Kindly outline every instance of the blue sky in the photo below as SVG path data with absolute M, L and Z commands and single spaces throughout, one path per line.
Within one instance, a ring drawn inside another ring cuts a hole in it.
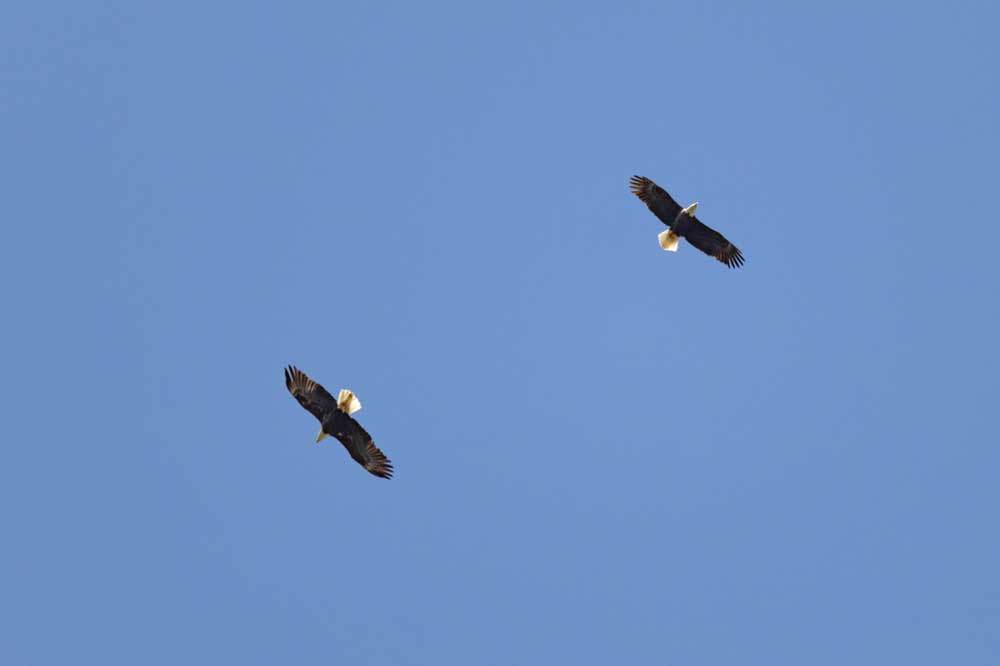
M 5 306 L 5 437 L 0 661 L 12 664 L 472 664 L 993 663 L 1000 648 L 1000 533 L 995 529 L 1000 311 L 996 211 L 999 10 L 993 4 L 803 3 L 214 3 L 8 3 L 0 12 L 2 280 Z M 313 445 L 317 424 L 284 390 L 281 367 L 293 362 L 332 390 L 350 386 L 365 404 L 358 417 L 397 466 L 390 483 L 368 475 L 335 442 Z M 657 248 L 658 221 L 626 189 L 631 174 L 649 175 L 741 247 L 748 264 L 733 272 L 684 244 L 675 256 Z

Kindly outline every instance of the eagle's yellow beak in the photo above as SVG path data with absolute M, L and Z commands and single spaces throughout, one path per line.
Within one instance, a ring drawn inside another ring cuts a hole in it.
M 317 436 L 315 441 L 317 444 L 321 442 L 321 440 L 328 436 L 329 436 L 326 432 L 321 429 Z
M 682 211 L 682 212 L 692 217 L 696 209 L 699 204 L 698 202 L 694 202 Z

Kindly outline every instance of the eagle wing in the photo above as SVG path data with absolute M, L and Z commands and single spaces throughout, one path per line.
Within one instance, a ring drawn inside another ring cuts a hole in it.
M 684 231 L 682 235 L 687 241 L 700 250 L 722 262 L 730 268 L 735 268 L 743 265 L 744 258 L 740 250 L 729 241 L 720 233 L 701 222 L 695 217 L 691 217 L 688 227 Z
M 324 387 L 310 378 L 294 366 L 289 366 L 284 370 L 286 386 L 289 391 L 304 408 L 315 416 L 322 424 L 326 416 L 337 409 L 337 401 Z
M 334 420 L 327 428 L 333 436 L 337 438 L 347 450 L 351 457 L 373 475 L 388 479 L 392 477 L 393 469 L 391 462 L 375 444 L 369 433 L 352 417 L 342 411 L 338 411 Z
M 667 226 L 672 226 L 678 213 L 682 210 L 681 206 L 662 188 L 648 178 L 640 176 L 633 176 L 630 180 L 630 188 L 633 194 L 640 198 L 655 215 Z

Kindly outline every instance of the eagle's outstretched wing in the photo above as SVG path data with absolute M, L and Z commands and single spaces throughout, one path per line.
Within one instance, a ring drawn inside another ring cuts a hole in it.
M 343 412 L 339 412 L 326 429 L 334 431 L 329 433 L 338 439 L 347 450 L 351 457 L 372 474 L 387 479 L 392 478 L 393 468 L 391 462 L 375 444 L 369 433 L 352 417 Z
M 718 232 L 701 222 L 695 217 L 691 217 L 689 223 L 681 236 L 695 247 L 718 260 L 732 269 L 743 265 L 745 259 L 739 249 Z
M 326 391 L 324 387 L 310 378 L 306 374 L 295 367 L 290 365 L 284 370 L 286 387 L 289 391 L 304 408 L 315 416 L 322 424 L 325 417 L 337 408 L 337 402 L 330 393 Z
M 667 226 L 673 225 L 676 217 L 682 208 L 666 191 L 651 180 L 641 176 L 633 176 L 630 180 L 630 188 L 633 193 L 644 202 L 653 213 Z

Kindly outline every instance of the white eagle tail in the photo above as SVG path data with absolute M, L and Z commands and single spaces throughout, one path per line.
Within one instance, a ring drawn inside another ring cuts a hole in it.
M 350 415 L 360 410 L 362 406 L 360 401 L 353 392 L 347 389 L 340 389 L 337 401 L 337 408 L 345 412 Z
M 679 236 L 669 229 L 658 234 L 659 243 L 662 249 L 667 251 L 676 252 L 679 245 Z

